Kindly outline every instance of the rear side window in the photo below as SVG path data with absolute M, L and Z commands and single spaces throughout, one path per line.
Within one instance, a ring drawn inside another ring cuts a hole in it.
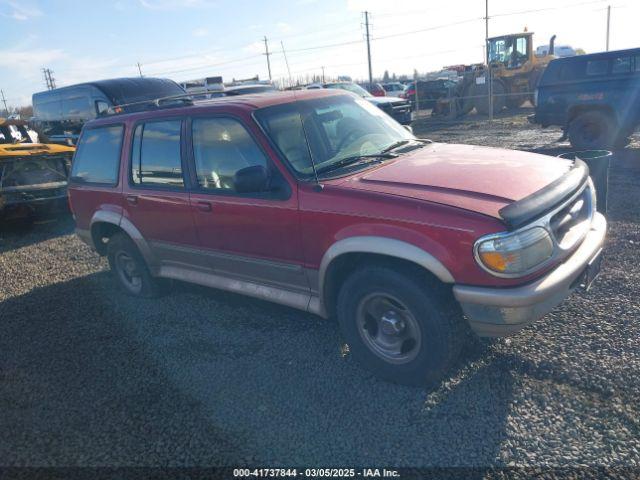
M 80 96 L 76 97 L 63 99 L 62 115 L 65 117 L 83 119 L 94 117 L 90 101 L 88 97 L 84 96 Z
M 109 185 L 117 185 L 117 180 L 123 133 L 123 125 L 116 125 L 85 130 L 80 139 L 74 159 L 71 175 L 73 181 Z
M 636 55 L 638 56 L 635 56 L 635 72 L 640 72 L 640 55 Z
M 138 125 L 135 131 L 132 150 L 131 175 L 131 180 L 135 185 L 150 186 L 161 186 L 175 188 L 184 188 L 181 158 L 181 120 L 164 121 L 152 122 Z
M 631 73 L 632 70 L 631 65 L 631 57 L 626 56 L 624 57 L 617 57 L 612 60 L 612 74 L 620 74 Z
M 587 76 L 593 76 L 604 75 L 607 73 L 608 65 L 608 60 L 592 60 L 587 62 L 586 72 Z
M 35 108 L 35 115 L 41 120 L 50 120 L 59 119 L 61 112 L 61 102 L 58 100 L 49 100 L 51 101 L 40 102 L 36 103 Z

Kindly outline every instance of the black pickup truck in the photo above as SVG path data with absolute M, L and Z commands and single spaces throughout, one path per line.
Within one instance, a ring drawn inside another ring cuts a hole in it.
M 640 48 L 591 54 L 553 60 L 546 69 L 541 78 L 536 91 L 536 111 L 529 120 L 545 127 L 553 125 L 561 126 L 574 148 L 581 149 L 613 148 L 623 146 L 631 134 L 640 123 Z

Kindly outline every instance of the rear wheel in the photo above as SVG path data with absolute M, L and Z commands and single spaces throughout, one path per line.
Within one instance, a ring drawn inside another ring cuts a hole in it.
M 156 297 L 160 292 L 159 281 L 152 277 L 142 256 L 133 241 L 125 233 L 116 233 L 109 240 L 107 246 L 107 254 L 110 266 L 121 288 L 130 295 L 142 297 Z
M 616 145 L 616 134 L 617 132 L 616 123 L 611 116 L 605 112 L 595 111 L 581 113 L 569 123 L 568 133 L 569 141 L 574 148 L 583 150 L 603 148 L 610 148 Z
M 337 314 L 342 333 L 354 357 L 365 367 L 384 380 L 409 385 L 422 385 L 435 383 L 447 372 L 457 358 L 466 337 L 466 331 L 462 314 L 449 293 L 440 285 L 426 287 L 426 278 L 411 271 L 381 266 L 360 269 L 347 278 L 338 295 Z

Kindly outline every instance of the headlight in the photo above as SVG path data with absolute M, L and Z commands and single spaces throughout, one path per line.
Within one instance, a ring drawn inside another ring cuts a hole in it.
M 547 230 L 541 227 L 533 227 L 533 228 L 519 232 L 490 235 L 481 238 L 476 242 L 474 251 L 477 260 L 480 265 L 491 273 L 500 276 L 512 277 L 525 275 L 552 257 L 554 250 L 553 242 Z

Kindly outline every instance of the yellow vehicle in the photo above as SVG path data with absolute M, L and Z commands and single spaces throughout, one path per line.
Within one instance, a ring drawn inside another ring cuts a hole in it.
M 488 59 L 491 75 L 493 112 L 497 113 L 504 108 L 518 108 L 528 100 L 533 101 L 533 93 L 542 73 L 551 60 L 555 58 L 554 51 L 555 35 L 551 37 L 548 52 L 542 56 L 535 55 L 533 47 L 533 32 L 525 32 L 495 37 L 488 39 Z M 489 76 L 486 64 L 467 68 L 454 91 L 451 99 L 443 99 L 435 109 L 435 113 L 442 113 L 454 116 L 465 115 L 475 108 L 479 114 L 489 114 Z
M 70 171 L 71 161 L 75 148 L 61 145 L 37 143 L 34 132 L 27 130 L 27 122 L 0 118 L 0 219 L 5 220 L 13 218 L 32 218 L 37 215 L 67 210 L 66 192 L 67 188 L 67 178 Z

